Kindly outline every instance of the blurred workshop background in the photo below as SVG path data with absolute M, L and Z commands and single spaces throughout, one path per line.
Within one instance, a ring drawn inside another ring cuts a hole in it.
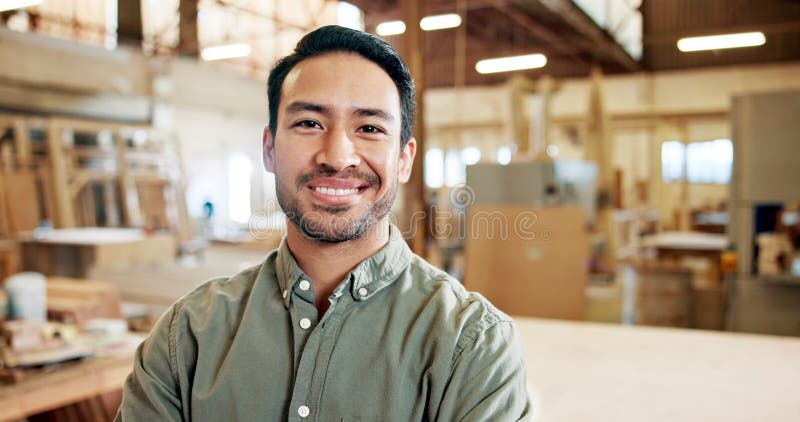
M 257 264 L 279 243 L 286 224 L 275 197 L 274 178 L 261 167 L 261 130 L 267 122 L 266 79 L 274 60 L 289 53 L 303 34 L 322 25 L 337 24 L 375 33 L 399 49 L 418 86 L 417 155 L 412 180 L 399 191 L 393 217 L 414 250 L 514 317 L 528 351 L 528 381 L 540 421 L 800 421 L 800 181 L 800 2 L 787 0 L 354 0 L 0 0 L 0 296 L 0 420 L 111 420 L 136 347 L 167 307 L 200 283 Z

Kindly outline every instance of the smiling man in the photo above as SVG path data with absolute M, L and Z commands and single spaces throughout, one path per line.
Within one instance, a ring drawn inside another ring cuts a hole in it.
M 118 420 L 409 421 L 525 421 L 532 411 L 526 391 L 524 354 L 512 321 L 477 294 L 467 292 L 458 282 L 412 253 L 388 216 L 399 183 L 408 181 L 417 143 L 411 136 L 414 112 L 414 87 L 407 68 L 390 45 L 370 34 L 330 25 L 308 34 L 299 42 L 293 54 L 276 63 L 268 81 L 270 122 L 263 135 L 264 167 L 276 175 L 278 200 L 291 223 L 280 247 L 270 253 L 263 264 L 228 278 L 209 281 L 180 300 L 167 312 L 137 352 L 134 369 L 126 383 Z

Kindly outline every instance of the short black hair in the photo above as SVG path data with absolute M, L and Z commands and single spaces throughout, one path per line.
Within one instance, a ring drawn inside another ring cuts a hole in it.
M 405 146 L 412 134 L 415 110 L 415 87 L 408 68 L 396 50 L 387 42 L 371 34 L 335 25 L 330 25 L 319 28 L 307 34 L 300 40 L 291 54 L 279 60 L 271 70 L 268 80 L 269 129 L 274 138 L 277 127 L 277 117 L 283 82 L 287 74 L 302 60 L 331 52 L 348 52 L 357 54 L 381 67 L 392 79 L 399 93 L 401 110 L 401 148 Z

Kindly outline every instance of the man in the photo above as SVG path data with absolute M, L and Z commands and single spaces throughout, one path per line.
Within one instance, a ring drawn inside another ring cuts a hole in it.
M 330 25 L 308 34 L 298 44 L 294 53 L 278 62 L 270 74 L 268 85 L 270 120 L 263 136 L 265 168 L 276 175 L 278 200 L 290 221 L 285 239 L 263 264 L 226 279 L 211 280 L 190 293 L 169 310 L 137 352 L 134 369 L 126 383 L 118 420 L 185 420 L 334 421 L 511 421 L 528 419 L 531 407 L 526 393 L 524 356 L 512 321 L 479 295 L 470 294 L 455 280 L 413 254 L 387 216 L 399 183 L 408 181 L 417 143 L 411 136 L 414 111 L 414 87 L 407 68 L 389 44 L 370 34 Z

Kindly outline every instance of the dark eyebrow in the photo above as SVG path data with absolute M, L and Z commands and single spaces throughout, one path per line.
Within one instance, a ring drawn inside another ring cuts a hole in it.
M 329 109 L 325 106 L 313 103 L 298 101 L 299 102 L 294 102 L 288 105 L 287 109 L 287 113 L 295 113 L 305 111 L 309 111 L 318 113 L 323 114 L 329 114 Z
M 359 108 L 354 111 L 354 115 L 362 117 L 377 117 L 386 121 L 390 122 L 394 122 L 394 116 L 387 112 L 380 109 L 363 108 Z
M 324 105 L 301 101 L 297 101 L 289 104 L 287 107 L 287 113 L 291 114 L 306 111 L 314 112 L 325 115 L 330 114 L 330 109 Z M 362 117 L 375 117 L 392 123 L 395 120 L 393 115 L 383 110 L 374 108 L 358 108 L 353 113 L 354 115 Z

